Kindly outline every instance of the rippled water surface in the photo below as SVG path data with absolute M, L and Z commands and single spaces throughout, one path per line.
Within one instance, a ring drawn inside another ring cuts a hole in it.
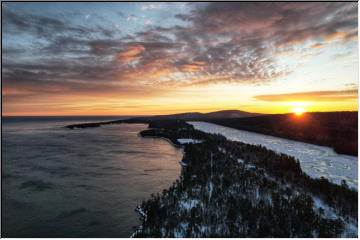
M 252 144 L 259 144 L 265 146 L 266 148 L 292 156 L 296 158 L 300 161 L 301 167 L 307 174 L 315 178 L 323 176 L 335 183 L 341 183 L 341 180 L 346 180 L 349 186 L 357 189 L 358 181 L 358 158 L 353 156 L 338 154 L 334 152 L 331 148 L 289 140 L 281 138 L 230 128 L 210 123 L 202 122 L 188 122 L 191 124 L 197 129 L 205 132 L 221 134 L 231 140 Z
M 20 119 L 3 120 L 3 178 L 2 207 L 3 221 L 2 230 L 3 236 L 35 237 L 128 237 L 133 231 L 132 227 L 139 224 L 138 215 L 133 209 L 143 200 L 148 198 L 151 193 L 159 192 L 168 187 L 177 179 L 180 173 L 180 167 L 178 163 L 182 157 L 182 152 L 162 139 L 142 138 L 137 135 L 141 130 L 148 128 L 143 124 L 131 124 L 111 125 L 95 128 L 68 130 L 61 126 L 77 122 L 84 122 L 84 119 L 44 119 Z M 97 118 L 92 121 L 106 120 Z

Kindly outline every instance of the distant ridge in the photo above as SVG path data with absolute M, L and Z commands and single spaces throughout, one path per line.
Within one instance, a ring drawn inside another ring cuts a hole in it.
M 217 111 L 208 113 L 192 112 L 183 113 L 166 115 L 159 115 L 148 117 L 141 117 L 141 119 L 148 120 L 160 120 L 171 119 L 192 120 L 203 120 L 208 119 L 229 118 L 238 118 L 251 117 L 263 115 L 264 114 L 245 112 L 247 111 L 233 110 L 224 110 L 220 111 Z
M 211 118 L 238 118 L 251 117 L 263 115 L 264 114 L 256 113 L 252 113 L 244 111 L 236 110 L 222 110 L 224 111 L 220 111 L 212 112 L 204 114 L 206 117 Z
M 157 115 L 153 116 L 137 117 L 120 120 L 101 122 L 87 123 L 67 125 L 66 127 L 71 129 L 75 128 L 79 128 L 98 127 L 102 125 L 110 124 L 131 123 L 147 123 L 151 121 L 166 120 L 172 120 L 195 121 L 208 121 L 222 119 L 234 119 L 254 117 L 265 115 L 264 114 L 245 112 L 247 111 L 233 110 L 221 110 L 223 111 L 208 112 L 210 113 L 191 112 L 174 114 L 166 115 Z

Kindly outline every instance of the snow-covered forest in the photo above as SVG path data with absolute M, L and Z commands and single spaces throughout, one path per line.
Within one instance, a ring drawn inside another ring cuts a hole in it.
M 164 189 L 161 194 L 152 195 L 150 199 L 142 203 L 137 209 L 142 221 L 141 226 L 137 228 L 132 237 L 357 237 L 357 228 L 358 198 L 357 191 L 348 187 L 344 180 L 341 185 L 333 184 L 324 178 L 316 179 L 311 178 L 302 171 L 298 160 L 287 155 L 274 152 L 258 145 L 251 145 L 240 142 L 230 141 L 220 135 L 210 134 L 195 130 L 192 126 L 181 120 L 166 120 L 149 123 L 149 129 L 139 133 L 145 137 L 161 137 L 167 139 L 175 145 L 183 148 L 184 156 L 181 162 L 182 168 L 180 179 L 176 180 L 169 189 Z

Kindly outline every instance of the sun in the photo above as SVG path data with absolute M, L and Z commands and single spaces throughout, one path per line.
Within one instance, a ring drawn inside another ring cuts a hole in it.
M 305 112 L 306 112 L 304 108 L 295 108 L 291 111 L 294 111 L 292 112 L 299 116 L 303 114 Z

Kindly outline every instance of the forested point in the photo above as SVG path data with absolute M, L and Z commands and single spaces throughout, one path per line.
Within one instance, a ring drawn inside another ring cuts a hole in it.
M 165 189 L 161 194 L 153 194 L 149 200 L 145 201 L 137 208 L 142 222 L 135 232 L 132 237 L 357 237 L 358 196 L 357 191 L 348 187 L 345 181 L 340 185 L 334 184 L 324 178 L 316 179 L 311 178 L 301 170 L 299 161 L 292 157 L 269 150 L 264 147 L 231 141 L 220 135 L 208 134 L 194 129 L 192 125 L 180 120 L 150 121 L 148 130 L 142 131 L 140 135 L 146 137 L 161 137 L 166 138 L 176 145 L 180 146 L 178 139 L 183 138 L 203 140 L 202 143 L 181 145 L 184 151 L 181 175 L 169 189 Z

